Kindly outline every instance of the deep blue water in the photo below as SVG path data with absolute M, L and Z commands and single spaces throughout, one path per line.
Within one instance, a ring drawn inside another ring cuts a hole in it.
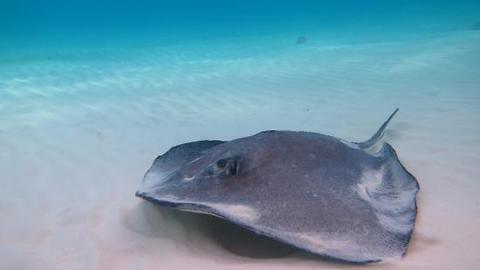
M 52 0 L 48 1 L 20 0 L 1 0 L 0 5 L 0 45 L 8 47 L 19 47 L 57 46 L 86 44 L 108 46 L 124 42 L 198 43 L 220 38 L 256 37 L 287 34 L 295 38 L 297 34 L 320 40 L 328 40 L 334 42 L 361 42 L 375 40 L 386 40 L 411 35 L 467 30 L 480 20 L 480 1 L 469 0 L 451 1 L 442 0 L 428 1 L 402 0 L 389 1 L 375 0 L 368 1 L 334 0 L 315 1 L 311 0 L 283 1 L 259 0 L 230 1 L 210 0 L 197 1 L 177 0 L 162 1 L 144 0 L 95 1 L 91 0 L 73 1 Z

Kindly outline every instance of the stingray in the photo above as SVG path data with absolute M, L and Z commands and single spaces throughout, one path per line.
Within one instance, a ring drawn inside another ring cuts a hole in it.
M 155 159 L 135 195 L 157 204 L 186 211 L 212 215 L 226 220 L 261 235 L 269 237 L 314 254 L 337 260 L 356 263 L 368 263 L 400 258 L 405 254 L 414 226 L 417 211 L 416 197 L 419 187 L 417 180 L 400 162 L 393 147 L 382 139 L 386 126 L 398 110 L 397 108 L 369 140 L 357 143 L 350 142 L 331 136 L 310 132 L 269 130 L 250 136 L 229 141 L 203 140 L 177 145 Z

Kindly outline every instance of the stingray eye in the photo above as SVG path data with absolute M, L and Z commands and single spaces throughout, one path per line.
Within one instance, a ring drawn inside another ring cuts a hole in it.
M 217 161 L 217 164 L 216 164 L 219 169 L 224 169 L 227 163 L 227 159 L 221 159 Z
M 239 158 L 233 157 L 235 158 L 229 158 L 221 159 L 216 162 L 216 165 L 219 171 L 219 176 L 227 177 L 232 176 L 238 175 L 240 171 L 240 162 Z

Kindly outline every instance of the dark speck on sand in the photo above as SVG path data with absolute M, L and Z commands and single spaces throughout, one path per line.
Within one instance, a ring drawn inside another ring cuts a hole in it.
M 480 30 L 480 21 L 477 22 L 472 25 L 472 30 Z
M 296 44 L 302 44 L 307 42 L 307 38 L 304 36 L 299 36 L 297 39 Z

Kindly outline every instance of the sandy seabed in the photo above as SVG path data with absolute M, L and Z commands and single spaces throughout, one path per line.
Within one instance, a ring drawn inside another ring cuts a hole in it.
M 234 42 L 222 49 L 160 48 L 153 46 L 141 49 L 110 52 L 76 51 L 24 57 L 12 57 L 0 65 L 0 269 L 340 269 L 361 268 L 386 269 L 478 269 L 480 265 L 480 195 L 480 32 L 468 31 L 431 36 L 420 40 L 406 39 L 392 42 L 327 46 L 312 39 L 302 46 L 293 45 L 254 55 L 247 50 L 262 51 L 264 47 L 237 50 Z M 363 266 L 335 263 L 251 236 L 213 218 L 156 207 L 135 197 L 134 192 L 154 158 L 175 144 L 202 139 L 233 139 L 269 129 L 313 131 L 337 136 L 352 141 L 361 141 L 369 137 L 396 106 L 401 110 L 390 126 L 386 138 L 396 149 L 402 162 L 418 178 L 421 188 L 418 199 L 419 212 L 415 230 L 407 255 L 399 261 Z

